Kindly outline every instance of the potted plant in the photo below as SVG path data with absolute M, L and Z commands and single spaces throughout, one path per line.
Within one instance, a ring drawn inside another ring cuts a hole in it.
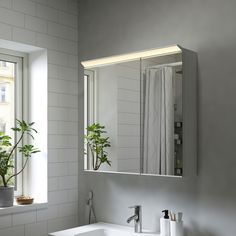
M 91 153 L 92 159 L 92 164 L 93 170 L 98 170 L 103 163 L 105 163 L 111 166 L 111 162 L 108 158 L 108 154 L 105 150 L 105 148 L 110 147 L 111 147 L 109 139 L 109 137 L 103 137 L 103 134 L 108 132 L 104 131 L 105 127 L 106 126 L 103 126 L 98 123 L 95 123 L 87 127 L 88 134 L 84 136 L 85 140 L 85 142 L 88 146 L 89 149 Z
M 17 136 L 19 137 L 13 146 L 11 142 L 12 138 L 4 133 L 0 133 L 0 176 L 2 181 L 0 188 L 0 207 L 6 207 L 13 206 L 14 194 L 14 186 L 12 186 L 12 182 L 13 178 L 23 172 L 27 164 L 30 157 L 35 153 L 40 151 L 31 144 L 25 144 L 21 147 L 21 141 L 27 136 L 34 138 L 32 134 L 38 132 L 33 128 L 34 122 L 28 123 L 24 121 L 16 120 L 17 126 L 11 129 L 20 135 Z M 23 161 L 23 165 L 21 169 L 17 172 L 14 171 L 14 158 L 17 151 L 22 153 Z

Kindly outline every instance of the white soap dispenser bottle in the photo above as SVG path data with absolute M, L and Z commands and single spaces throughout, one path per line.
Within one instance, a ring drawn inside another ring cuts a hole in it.
M 169 212 L 170 211 L 166 210 L 161 211 L 165 214 L 164 215 L 161 219 L 160 217 L 160 235 L 163 236 L 170 236 L 170 225 Z

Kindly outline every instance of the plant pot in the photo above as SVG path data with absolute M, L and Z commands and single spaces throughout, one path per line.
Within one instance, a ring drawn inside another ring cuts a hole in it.
M 6 187 L 1 186 L 0 189 L 0 207 L 8 207 L 13 206 L 14 196 L 14 186 L 10 186 Z

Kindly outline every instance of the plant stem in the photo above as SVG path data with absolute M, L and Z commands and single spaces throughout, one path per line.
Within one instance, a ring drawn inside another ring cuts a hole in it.
M 8 178 L 6 182 L 6 186 L 7 185 L 10 179 L 18 175 L 24 170 L 29 159 L 29 158 L 28 156 L 21 170 Z
M 92 165 L 94 170 L 95 168 L 94 163 L 95 165 L 94 161 L 95 162 L 94 152 L 93 151 L 90 143 L 88 143 L 88 146 L 91 152 L 92 156 Z
M 1 176 L 3 181 L 4 187 L 7 187 L 7 183 L 5 177 L 5 175 L 3 175 Z
M 95 170 L 98 170 L 98 153 L 96 151 L 96 157 Z M 95 151 L 96 149 L 97 151 L 97 144 L 95 145 L 96 147 Z
M 103 162 L 100 162 L 97 167 L 97 171 L 99 169 L 102 163 Z
M 17 148 L 18 145 L 22 139 L 24 135 L 24 131 L 23 131 L 19 139 L 13 147 L 10 153 L 9 154 L 8 158 L 7 159 L 7 165 L 9 161 L 11 157 L 11 156 L 16 148 Z

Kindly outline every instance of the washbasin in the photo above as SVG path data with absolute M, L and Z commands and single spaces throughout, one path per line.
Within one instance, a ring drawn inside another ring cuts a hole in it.
M 101 223 L 103 222 L 99 223 L 88 225 L 83 226 L 69 229 L 52 233 L 48 234 L 51 236 L 159 236 L 159 234 L 145 231 L 141 233 L 134 233 L 134 228 L 132 227 L 122 226 L 113 224 Z
M 82 233 L 79 233 L 73 236 L 130 236 L 133 234 L 131 233 L 117 230 L 101 229 L 96 229 L 98 230 L 93 230 Z

